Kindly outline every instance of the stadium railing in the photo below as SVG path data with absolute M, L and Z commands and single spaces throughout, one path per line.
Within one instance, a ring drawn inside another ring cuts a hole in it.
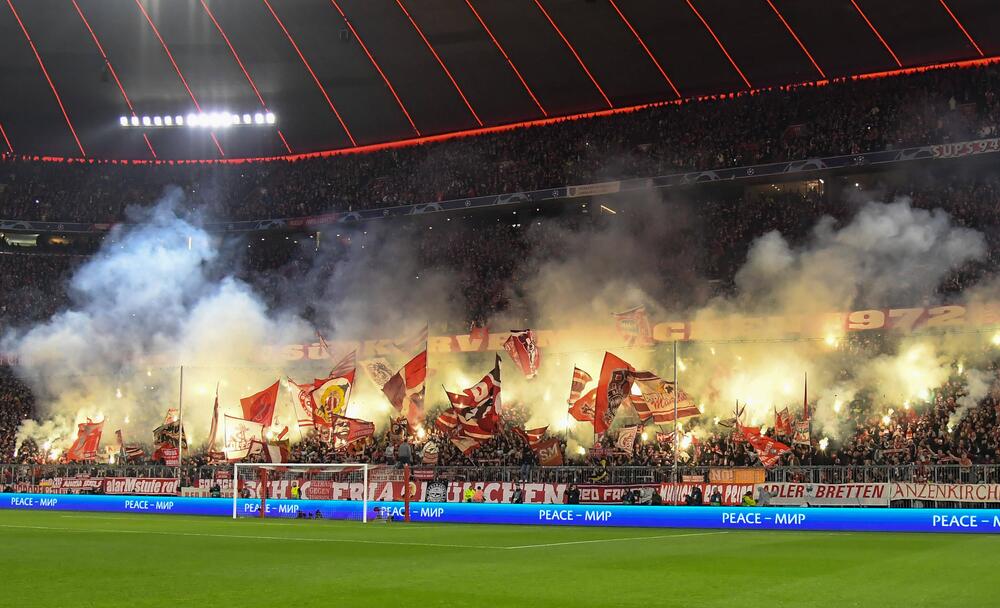
M 775 467 L 767 470 L 765 480 L 771 482 L 820 483 L 871 483 L 904 482 L 954 484 L 1000 484 L 1000 465 L 907 465 L 821 466 L 803 466 Z M 0 485 L 28 484 L 35 485 L 56 478 L 106 478 L 111 477 L 177 479 L 177 468 L 154 464 L 120 466 L 103 464 L 85 465 L 39 464 L 0 464 Z M 594 466 L 531 467 L 526 470 L 519 466 L 439 466 L 435 467 L 416 467 L 428 478 L 488 482 L 569 483 L 585 484 L 590 482 L 599 468 Z M 607 468 L 608 477 L 600 483 L 615 485 L 635 485 L 673 481 L 673 469 L 669 466 L 611 466 Z M 232 472 L 232 465 L 198 466 L 185 466 L 182 471 L 182 486 L 197 485 L 200 481 L 228 479 Z M 679 467 L 677 481 L 711 481 L 713 470 L 740 470 L 744 467 Z

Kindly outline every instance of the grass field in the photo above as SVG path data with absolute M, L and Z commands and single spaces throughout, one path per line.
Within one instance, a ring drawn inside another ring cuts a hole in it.
M 1000 535 L 832 533 L 430 524 L 363 524 L 356 522 L 229 519 L 203 517 L 0 511 L 0 606 L 239 606 L 488 606 L 492 608 L 510 606 L 633 606 L 902 607 L 983 607 L 999 605 Z

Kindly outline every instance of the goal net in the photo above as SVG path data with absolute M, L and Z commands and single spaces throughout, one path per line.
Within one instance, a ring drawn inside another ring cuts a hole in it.
M 235 463 L 233 474 L 233 519 L 238 517 L 358 520 L 363 522 L 376 521 L 409 521 L 409 501 L 417 494 L 409 479 L 409 467 L 347 463 L 329 464 L 299 464 Z

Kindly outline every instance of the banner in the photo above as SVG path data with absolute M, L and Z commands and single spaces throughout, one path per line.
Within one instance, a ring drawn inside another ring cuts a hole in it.
M 892 483 L 889 501 L 907 500 L 970 503 L 1000 503 L 1000 484 L 947 484 L 925 483 Z
M 158 451 L 163 458 L 165 466 L 175 467 L 180 466 L 179 449 L 176 447 L 161 447 Z
M 178 480 L 174 478 L 130 478 L 105 478 L 103 488 L 104 494 L 147 495 L 178 495 Z
M 605 505 L 473 504 L 429 502 L 411 507 L 411 520 L 415 522 L 590 526 L 595 527 L 632 527 L 734 530 L 838 531 L 879 532 L 922 532 L 976 534 L 1000 534 L 1000 509 L 935 509 L 787 508 L 783 509 L 728 507 L 678 507 L 666 508 Z M 232 517 L 234 502 L 231 498 L 170 497 L 151 500 L 115 495 L 61 495 L 0 493 L 0 509 L 121 513 L 151 513 Z M 277 499 L 266 502 L 267 517 L 297 518 L 299 513 L 321 511 L 324 519 L 360 520 L 364 505 L 358 501 L 287 500 Z M 259 499 L 237 499 L 237 512 L 244 516 L 258 516 L 261 507 Z M 402 515 L 403 503 L 396 501 L 378 505 L 369 505 L 368 517 L 374 517 L 374 506 L 384 507 Z
M 758 488 L 762 487 L 771 495 L 770 504 L 784 506 L 873 506 L 888 507 L 890 499 L 890 483 L 864 483 L 826 484 L 774 482 L 758 484 Z M 757 498 L 757 490 L 753 495 Z

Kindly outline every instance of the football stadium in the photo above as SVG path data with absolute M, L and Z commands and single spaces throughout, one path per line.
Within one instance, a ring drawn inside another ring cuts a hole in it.
M 1000 155 L 1000 4 L 987 0 L 1 0 L 0 5 L 0 606 L 556 606 L 993 607 L 1000 553 Z

